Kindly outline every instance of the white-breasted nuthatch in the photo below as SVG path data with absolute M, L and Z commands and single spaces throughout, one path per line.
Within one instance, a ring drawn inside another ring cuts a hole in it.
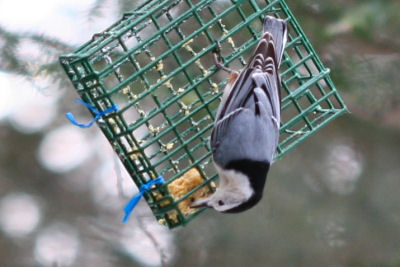
M 210 197 L 193 202 L 191 207 L 207 206 L 221 212 L 228 212 L 233 213 L 245 211 L 259 202 L 262 196 L 267 175 L 279 142 L 280 116 L 280 81 L 278 70 L 281 61 L 287 38 L 287 25 L 285 21 L 270 16 L 266 16 L 263 23 L 263 34 L 249 62 L 240 73 L 234 72 L 223 66 L 215 54 L 216 66 L 230 73 L 229 81 L 225 88 L 216 116 L 210 142 L 216 167 L 220 180 L 217 189 Z

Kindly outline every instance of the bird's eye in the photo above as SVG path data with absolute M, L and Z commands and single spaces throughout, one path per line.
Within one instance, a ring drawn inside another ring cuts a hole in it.
M 222 206 L 223 204 L 224 206 L 224 202 L 221 200 L 219 200 L 218 203 L 218 205 Z

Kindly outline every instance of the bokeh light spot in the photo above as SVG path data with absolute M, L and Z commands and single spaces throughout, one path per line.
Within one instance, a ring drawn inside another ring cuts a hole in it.
M 325 161 L 326 171 L 324 176 L 324 180 L 326 184 L 330 191 L 340 194 L 344 195 L 352 193 L 355 190 L 356 184 L 360 177 L 363 169 L 363 163 L 361 155 L 354 150 L 350 145 L 343 144 L 333 146 L 329 149 L 329 153 Z
M 77 256 L 79 250 L 80 242 L 78 234 L 76 230 L 70 226 L 62 223 L 57 223 L 52 225 L 40 232 L 35 242 L 34 253 L 35 259 L 41 264 L 45 266 L 71 266 L 74 262 Z
M 90 140 L 85 135 L 81 129 L 71 125 L 67 125 L 58 128 L 48 133 L 41 142 L 38 153 L 39 159 L 43 166 L 54 172 L 65 172 L 77 167 L 81 164 L 92 154 L 93 150 Z
M 35 198 L 28 194 L 24 193 L 11 193 L 3 197 L 0 201 L 0 228 L 8 235 L 15 237 L 20 237 L 28 234 L 35 230 L 39 223 L 41 218 L 41 214 L 40 207 L 38 202 Z
M 165 262 L 167 263 L 172 261 L 174 257 L 176 248 L 173 243 L 173 234 L 166 228 L 151 220 L 146 220 L 143 224 L 146 230 L 139 227 L 132 228 L 132 226 L 126 227 L 123 233 L 124 235 L 121 239 L 121 243 L 125 251 L 142 264 L 148 266 L 160 266 L 162 254 L 159 249 L 161 249 L 165 257 Z M 158 248 L 146 233 L 147 230 L 156 240 Z
M 11 114 L 9 119 L 12 124 L 14 128 L 23 133 L 34 133 L 41 130 L 46 126 L 53 121 L 57 114 L 57 110 L 56 101 L 47 97 L 43 95 L 38 95 L 23 106 L 16 110 Z
M 119 160 L 117 161 L 112 157 L 116 155 L 110 154 L 109 161 L 105 161 L 99 166 L 101 166 L 98 170 L 94 172 L 91 181 L 91 195 L 94 201 L 99 207 L 107 209 L 120 209 L 122 201 L 124 203 L 128 201 L 127 199 L 131 197 L 138 192 L 137 188 L 134 184 L 127 171 L 122 165 Z M 119 175 L 117 175 L 117 171 L 120 171 Z M 122 199 L 121 196 L 127 197 Z

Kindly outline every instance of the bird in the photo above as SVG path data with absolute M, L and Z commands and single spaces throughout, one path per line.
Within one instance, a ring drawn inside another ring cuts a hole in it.
M 195 201 L 191 204 L 191 208 L 207 207 L 223 213 L 236 213 L 245 211 L 256 205 L 262 197 L 267 175 L 274 158 L 279 141 L 280 119 L 280 102 L 281 98 L 280 85 L 280 78 L 278 72 L 287 40 L 287 24 L 284 20 L 269 16 L 265 16 L 263 23 L 263 30 L 261 38 L 247 64 L 239 73 L 222 65 L 219 50 L 214 52 L 214 60 L 217 67 L 229 73 L 229 79 L 222 96 L 216 115 L 210 139 L 210 144 L 214 162 L 219 178 L 219 183 L 214 193 L 209 197 Z

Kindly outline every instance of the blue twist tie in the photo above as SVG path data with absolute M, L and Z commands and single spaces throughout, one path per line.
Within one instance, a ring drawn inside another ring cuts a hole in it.
M 163 177 L 161 176 L 154 180 L 151 180 L 145 184 L 141 185 L 139 191 L 140 192 L 133 197 L 131 199 L 127 204 L 124 209 L 125 215 L 122 221 L 122 222 L 126 223 L 128 220 L 128 218 L 132 211 L 138 203 L 145 192 L 147 192 L 151 190 L 151 186 L 153 185 L 162 184 L 165 182 Z
M 80 123 L 76 121 L 72 113 L 69 112 L 65 114 L 68 120 L 73 124 L 82 128 L 86 128 L 90 127 L 99 119 L 103 116 L 107 114 L 118 110 L 118 106 L 115 104 L 109 108 L 101 112 L 96 108 L 90 104 L 83 101 L 79 99 L 75 99 L 76 102 L 84 105 L 89 108 L 92 112 L 96 114 L 93 120 L 90 122 L 86 124 Z

